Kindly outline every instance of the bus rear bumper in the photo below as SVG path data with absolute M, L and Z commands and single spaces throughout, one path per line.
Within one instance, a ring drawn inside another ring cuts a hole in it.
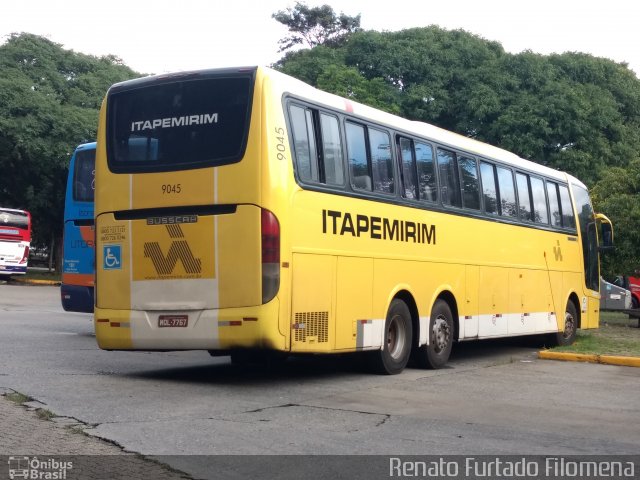
M 64 311 L 91 313 L 94 311 L 94 287 L 63 284 L 61 286 L 61 300 Z
M 275 299 L 267 304 L 261 306 L 226 309 L 165 311 L 115 310 L 96 308 L 94 318 L 97 342 L 100 348 L 108 350 L 196 350 L 225 351 L 233 349 L 251 348 L 268 349 L 283 351 L 289 348 L 285 338 L 278 331 L 279 302 Z
M 0 275 L 23 275 L 27 273 L 27 266 L 2 265 L 0 265 Z

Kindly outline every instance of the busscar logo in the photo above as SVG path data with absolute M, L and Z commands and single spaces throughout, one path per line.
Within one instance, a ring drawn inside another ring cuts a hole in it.
M 201 259 L 195 258 L 187 241 L 182 239 L 186 238 L 179 223 L 170 225 L 165 225 L 170 238 L 180 240 L 174 240 L 165 256 L 158 242 L 144 242 L 144 258 L 150 258 L 158 275 L 163 276 L 168 276 L 172 274 L 179 260 L 182 264 L 187 274 L 193 275 L 202 273 L 202 264 Z
M 148 217 L 146 220 L 148 225 L 169 225 L 185 223 L 197 223 L 198 219 L 197 215 L 175 215 L 171 216 Z

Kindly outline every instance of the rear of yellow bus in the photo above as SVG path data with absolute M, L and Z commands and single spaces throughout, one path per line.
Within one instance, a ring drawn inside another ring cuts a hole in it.
M 271 211 L 285 193 L 284 170 L 288 162 L 266 162 L 270 150 L 277 153 L 278 132 L 284 133 L 282 109 L 275 109 L 276 119 L 270 117 L 263 103 L 267 101 L 268 81 L 260 68 L 203 71 L 145 78 L 114 85 L 107 94 L 101 110 L 96 165 L 96 294 L 95 325 L 98 344 L 102 349 L 141 350 L 175 350 L 198 349 L 222 352 L 237 348 L 287 349 L 286 323 L 280 327 L 280 304 L 277 294 L 280 282 L 280 219 Z

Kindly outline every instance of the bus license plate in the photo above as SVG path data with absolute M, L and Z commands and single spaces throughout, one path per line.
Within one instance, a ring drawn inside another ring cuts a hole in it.
M 188 315 L 160 315 L 158 321 L 158 327 L 187 327 L 188 323 Z

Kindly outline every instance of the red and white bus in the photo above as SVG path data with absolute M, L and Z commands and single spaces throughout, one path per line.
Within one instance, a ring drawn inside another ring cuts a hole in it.
M 31 239 L 31 214 L 27 211 L 0 207 L 0 276 L 20 275 L 26 273 Z

